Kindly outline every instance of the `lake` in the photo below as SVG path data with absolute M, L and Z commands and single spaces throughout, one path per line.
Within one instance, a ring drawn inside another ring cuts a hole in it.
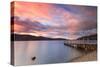
M 14 41 L 14 53 L 15 51 L 14 55 L 15 61 L 15 65 L 30 65 L 39 64 L 43 64 L 58 63 L 65 63 L 77 57 L 82 55 L 84 53 L 74 48 L 68 47 L 70 46 L 65 46 L 64 44 L 64 40 L 43 40 L 41 41 Z M 34 58 L 34 60 L 31 59 Z

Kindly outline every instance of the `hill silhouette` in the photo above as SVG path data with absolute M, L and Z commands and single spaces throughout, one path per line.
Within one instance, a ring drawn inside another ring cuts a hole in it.
M 86 39 L 91 40 L 97 40 L 97 34 L 93 34 L 93 35 L 86 36 L 78 38 L 77 40 L 83 40 L 81 39 L 88 40 Z
M 51 38 L 39 36 L 40 37 L 29 35 L 25 35 L 15 34 L 11 34 L 11 41 L 23 41 L 36 40 L 65 40 L 67 39 L 59 38 Z

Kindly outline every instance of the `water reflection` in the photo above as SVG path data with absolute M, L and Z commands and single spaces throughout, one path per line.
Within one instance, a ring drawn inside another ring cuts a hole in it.
M 15 65 L 24 65 L 37 64 L 41 64 L 56 63 L 63 63 L 68 61 L 72 59 L 81 55 L 82 55 L 82 52 L 79 51 L 75 49 L 64 45 L 64 41 L 62 40 L 52 40 L 50 41 L 14 41 L 15 55 Z M 32 57 L 36 57 L 35 60 L 32 60 Z

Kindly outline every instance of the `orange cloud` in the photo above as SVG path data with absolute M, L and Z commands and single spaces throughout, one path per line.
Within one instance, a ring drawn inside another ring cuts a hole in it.
M 23 30 L 25 27 L 21 25 L 17 24 L 13 24 L 15 25 L 12 25 L 12 30 L 16 32 L 23 31 Z
M 48 4 L 38 3 L 33 3 L 35 4 L 31 3 L 27 2 L 28 3 L 24 2 L 15 2 L 14 5 L 15 6 L 14 9 L 14 15 L 17 16 L 22 16 L 28 18 L 40 17 L 50 19 L 51 18 L 49 12 L 50 8 L 52 8 L 52 6 Z

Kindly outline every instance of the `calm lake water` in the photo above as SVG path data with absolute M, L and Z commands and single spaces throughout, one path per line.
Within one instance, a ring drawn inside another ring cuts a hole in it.
M 45 40 L 47 41 L 14 41 L 15 55 L 15 65 L 27 65 L 42 64 L 57 63 L 64 63 L 69 61 L 75 58 L 76 57 L 80 56 L 81 54 L 82 56 L 82 52 L 78 51 L 78 50 L 64 45 L 64 41 L 62 40 L 47 40 L 49 41 Z M 32 60 L 32 57 L 36 57 L 36 59 L 34 60 Z

